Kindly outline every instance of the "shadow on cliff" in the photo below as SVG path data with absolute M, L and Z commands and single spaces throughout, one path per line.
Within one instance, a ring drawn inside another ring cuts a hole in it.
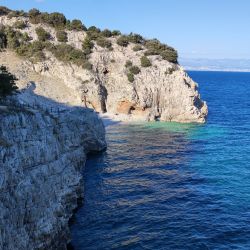
M 63 115 L 64 112 L 69 112 L 78 110 L 82 110 L 96 113 L 103 122 L 103 123 L 105 127 L 119 123 L 118 121 L 115 121 L 110 118 L 105 116 L 105 117 L 99 115 L 99 112 L 95 112 L 96 111 L 95 110 L 84 106 L 84 104 L 81 106 L 74 106 L 64 103 L 58 102 L 52 99 L 35 93 L 36 86 L 35 82 L 29 82 L 26 88 L 19 91 L 19 93 L 9 99 L 10 100 L 10 104 L 13 105 L 13 100 L 15 101 L 13 106 L 17 105 L 15 106 L 22 108 L 27 108 L 35 110 L 57 116 Z

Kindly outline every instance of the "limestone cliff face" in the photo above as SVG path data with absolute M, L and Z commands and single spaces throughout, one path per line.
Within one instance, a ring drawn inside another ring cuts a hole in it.
M 90 56 L 90 61 L 93 65 L 93 69 L 91 72 L 75 65 L 59 62 L 51 53 L 47 53 L 45 61 L 34 64 L 27 62 L 22 65 L 23 70 L 32 70 L 39 74 L 48 77 L 60 79 L 75 96 L 74 101 L 79 105 L 83 105 L 94 109 L 99 112 L 107 112 L 114 115 L 125 114 L 124 119 L 156 120 L 184 122 L 205 122 L 208 111 L 206 103 L 201 99 L 197 89 L 197 85 L 178 64 L 174 64 L 162 59 L 160 56 L 148 56 L 153 66 L 145 68 L 140 66 L 140 58 L 145 53 L 145 48 L 136 52 L 132 49 L 134 45 L 130 44 L 126 47 L 122 47 L 117 45 L 115 37 L 108 38 L 112 43 L 113 50 L 109 50 L 101 47 L 95 43 L 93 50 Z M 27 28 L 19 31 L 28 33 L 33 40 L 37 39 L 35 28 L 40 25 L 51 34 L 51 42 L 55 44 L 59 43 L 56 38 L 56 30 L 43 24 L 34 25 L 29 23 L 27 18 L 21 17 L 8 19 L 5 15 L 0 18 L 0 24 L 11 26 L 17 20 L 24 20 L 27 24 Z M 86 32 L 67 31 L 68 37 L 68 44 L 80 49 L 83 40 L 86 36 Z M 127 78 L 128 69 L 124 66 L 128 59 L 135 65 L 140 67 L 140 73 L 135 75 L 134 83 L 130 83 Z
M 0 106 L 0 215 L 0 249 L 10 250 L 43 249 L 65 249 L 70 236 L 68 225 L 68 221 L 77 205 L 77 199 L 83 195 L 82 185 L 83 181 L 81 171 L 84 165 L 88 151 L 100 151 L 106 147 L 104 127 L 101 121 L 94 112 L 88 109 L 73 108 L 57 105 L 50 105 L 48 109 L 43 109 L 44 101 L 39 103 L 39 97 L 26 92 L 19 95 L 19 103 L 23 103 L 27 100 L 36 100 L 36 108 L 5 106 Z

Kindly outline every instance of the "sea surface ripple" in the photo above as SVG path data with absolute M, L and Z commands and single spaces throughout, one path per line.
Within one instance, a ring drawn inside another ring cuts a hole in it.
M 209 109 L 209 116 L 206 124 L 150 123 L 124 125 L 118 124 L 107 127 L 107 135 L 108 147 L 107 151 L 97 155 L 90 156 L 84 172 L 85 184 L 85 192 L 84 205 L 76 212 L 75 221 L 71 227 L 72 237 L 72 244 L 76 250 L 117 249 L 154 249 L 158 250 L 172 249 L 176 250 L 181 249 L 250 249 L 250 73 L 200 72 L 189 72 L 190 76 L 199 84 L 202 98 L 207 101 Z

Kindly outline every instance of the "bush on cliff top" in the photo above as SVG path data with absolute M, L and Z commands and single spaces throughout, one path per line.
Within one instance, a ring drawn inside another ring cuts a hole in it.
M 17 78 L 9 72 L 5 66 L 0 66 L 0 97 L 4 97 L 8 95 L 10 95 L 18 89 L 16 85 L 16 82 Z
M 86 31 L 87 29 L 83 23 L 82 25 L 82 22 L 80 20 L 76 19 L 75 19 L 70 22 L 69 20 L 67 23 L 67 25 L 66 25 L 69 30 L 82 31 Z
M 159 43 L 161 42 L 156 39 L 152 39 L 154 40 L 149 40 L 145 42 L 145 46 L 147 49 L 146 53 L 145 51 L 145 56 L 152 55 L 161 55 L 163 59 L 168 61 L 170 62 L 177 63 L 178 55 L 176 50 L 169 46 L 165 44 Z
M 0 16 L 7 15 L 9 15 L 7 14 L 11 12 L 11 10 L 6 7 L 2 6 L 0 6 Z
M 96 40 L 97 45 L 104 48 L 108 48 L 112 47 L 112 43 L 108 40 L 104 38 L 100 37 Z
M 117 44 L 123 47 L 127 47 L 129 43 L 129 38 L 127 36 L 124 35 L 120 36 L 117 40 Z
M 102 36 L 107 37 L 107 38 L 112 36 L 112 32 L 110 30 L 106 29 L 105 29 L 101 32 Z

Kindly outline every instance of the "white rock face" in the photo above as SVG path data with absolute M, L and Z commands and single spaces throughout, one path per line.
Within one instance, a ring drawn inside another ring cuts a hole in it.
M 202 101 L 197 90 L 197 86 L 179 65 L 173 64 L 163 60 L 158 56 L 149 56 L 152 66 L 147 68 L 140 67 L 140 59 L 145 51 L 134 52 L 132 44 L 125 48 L 117 46 L 115 38 L 111 38 L 113 50 L 103 49 L 95 44 L 90 60 L 93 65 L 93 71 L 88 71 L 75 65 L 60 62 L 50 53 L 46 52 L 47 59 L 35 64 L 18 57 L 11 51 L 0 52 L 0 62 L 8 67 L 11 72 L 19 78 L 18 85 L 20 89 L 25 88 L 29 81 L 35 82 L 29 88 L 16 97 L 19 103 L 35 105 L 34 108 L 20 108 L 0 106 L 0 249 L 8 250 L 45 249 L 65 249 L 69 236 L 68 221 L 77 205 L 77 200 L 82 194 L 82 177 L 81 172 L 86 159 L 86 153 L 90 151 L 100 151 L 106 147 L 104 127 L 100 119 L 93 110 L 81 108 L 86 106 L 99 112 L 106 112 L 114 117 L 124 120 L 155 120 L 185 122 L 204 122 L 207 114 L 207 108 L 206 103 Z M 50 32 L 53 44 L 58 44 L 55 30 L 45 25 L 36 25 L 30 24 L 26 18 L 15 18 L 9 19 L 5 16 L 0 16 L 0 25 L 12 25 L 18 20 L 25 20 L 29 26 L 20 32 L 27 32 L 33 41 L 37 39 L 35 28 L 41 26 Z M 83 40 L 86 36 L 85 32 L 68 31 L 68 43 L 80 49 Z M 135 76 L 135 81 L 131 84 L 127 78 L 128 69 L 124 66 L 128 59 L 142 71 Z M 72 106 L 82 106 L 76 109 Z
M 77 199 L 83 195 L 83 179 L 81 173 L 85 163 L 86 155 L 89 151 L 100 151 L 106 147 L 105 138 L 105 131 L 101 120 L 94 112 L 88 109 L 70 108 L 60 105 L 50 105 L 50 110 L 42 109 L 45 102 L 40 103 L 42 97 L 31 96 L 31 93 L 27 92 L 19 96 L 19 102 L 25 103 L 25 100 L 32 100 L 41 107 L 34 108 L 12 108 L 0 107 L 0 207 L 0 249 L 9 250 L 44 249 L 65 249 L 70 237 L 68 225 L 68 221 L 77 205 Z
M 133 49 L 134 43 L 125 48 L 116 44 L 116 38 L 108 38 L 112 43 L 113 51 L 102 48 L 96 44 L 91 54 L 90 61 L 93 65 L 93 72 L 88 71 L 74 65 L 62 63 L 55 59 L 51 53 L 47 53 L 47 59 L 34 65 L 28 62 L 22 69 L 33 70 L 39 74 L 49 77 L 60 79 L 71 91 L 76 96 L 77 104 L 86 106 L 94 109 L 99 112 L 107 112 L 114 115 L 122 114 L 123 119 L 131 118 L 134 120 L 155 120 L 185 122 L 205 122 L 208 111 L 206 103 L 202 101 L 197 90 L 197 85 L 186 73 L 179 65 L 171 63 L 163 59 L 159 56 L 148 56 L 153 66 L 145 68 L 141 67 L 140 58 L 144 54 L 145 50 L 135 52 Z M 19 31 L 26 32 L 31 36 L 33 40 L 37 40 L 35 29 L 38 25 L 44 27 L 52 36 L 51 43 L 58 44 L 56 38 L 54 29 L 41 24 L 37 25 L 30 24 L 27 19 L 21 17 L 9 19 L 4 16 L 0 18 L 0 24 L 7 25 L 12 25 L 16 20 L 20 19 L 24 20 L 28 23 L 28 27 Z M 68 35 L 68 44 L 72 45 L 81 50 L 81 44 L 86 36 L 86 32 L 67 31 Z M 141 72 L 135 76 L 135 81 L 131 84 L 127 78 L 128 69 L 126 69 L 125 64 L 127 60 L 132 61 L 133 65 L 140 67 Z

